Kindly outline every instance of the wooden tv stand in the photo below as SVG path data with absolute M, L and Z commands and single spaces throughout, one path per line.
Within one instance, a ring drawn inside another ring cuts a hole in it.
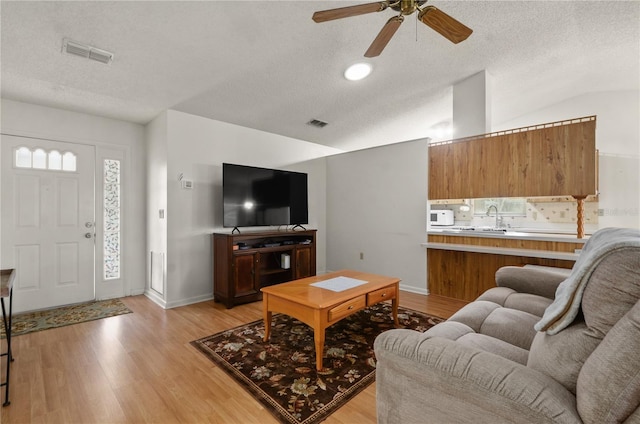
M 316 230 L 286 231 L 272 230 L 237 234 L 225 233 L 213 233 L 214 301 L 223 303 L 228 309 L 239 304 L 262 300 L 261 288 L 316 275 Z M 289 255 L 289 268 L 283 268 L 282 257 L 283 253 Z

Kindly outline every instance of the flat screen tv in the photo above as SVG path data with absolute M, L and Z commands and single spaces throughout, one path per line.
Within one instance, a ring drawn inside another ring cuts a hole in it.
M 308 223 L 308 199 L 307 174 L 304 173 L 223 163 L 223 227 L 230 227 L 271 226 L 286 225 L 300 225 Z

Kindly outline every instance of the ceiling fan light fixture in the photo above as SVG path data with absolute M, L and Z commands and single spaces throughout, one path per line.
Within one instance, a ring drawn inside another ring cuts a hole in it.
M 367 77 L 371 72 L 372 68 L 370 64 L 366 63 L 356 63 L 347 68 L 344 73 L 344 77 L 348 80 L 352 81 L 356 81 L 361 80 Z

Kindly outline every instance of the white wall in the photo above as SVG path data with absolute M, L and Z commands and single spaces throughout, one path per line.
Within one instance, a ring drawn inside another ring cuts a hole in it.
M 145 186 L 144 127 L 137 124 L 85 114 L 4 99 L 2 99 L 2 115 L 1 119 L 2 133 L 91 145 L 96 146 L 99 155 L 101 150 L 116 147 L 126 149 L 128 168 L 124 173 L 132 177 L 123 183 L 123 219 L 122 245 L 126 255 L 126 260 L 123 264 L 124 284 L 125 295 L 141 294 L 145 287 L 145 198 L 144 194 Z
M 497 131 L 594 115 L 597 115 L 596 128 L 596 146 L 600 153 L 599 170 L 599 207 L 601 214 L 598 220 L 598 228 L 611 227 L 621 227 L 640 228 L 640 126 L 638 118 L 640 114 L 640 91 L 628 91 L 596 92 L 583 94 L 543 109 L 535 111 L 510 121 L 492 125 L 492 131 Z
M 167 112 L 165 111 L 146 126 L 147 166 L 147 182 L 146 195 L 147 207 L 146 214 L 147 244 L 146 257 L 147 281 L 145 294 L 164 307 L 166 304 L 164 299 L 166 276 L 167 228 L 166 212 L 167 208 Z M 151 260 L 152 252 L 157 263 L 152 264 Z M 159 214 L 163 210 L 164 218 Z
M 325 182 L 324 159 L 314 160 L 340 151 L 332 148 L 170 110 L 160 120 L 166 119 L 166 136 L 150 130 L 148 143 L 159 153 L 150 156 L 149 168 L 155 170 L 152 178 L 162 179 L 162 168 L 166 166 L 167 197 L 166 202 L 166 289 L 163 306 L 169 308 L 213 298 L 213 259 L 211 233 L 232 231 L 222 227 L 222 162 L 264 167 L 296 170 L 309 173 L 309 223 L 307 227 L 318 229 L 317 263 L 318 273 L 325 269 L 324 225 L 325 219 Z M 164 232 L 164 224 L 157 219 L 160 202 L 149 207 L 149 233 Z M 193 190 L 182 189 L 179 174 L 185 179 L 193 181 Z M 166 162 L 160 147 L 166 141 Z M 165 123 L 153 121 L 150 125 L 161 128 Z
M 492 79 L 489 73 L 484 70 L 457 83 L 453 87 L 453 106 L 452 110 L 454 138 L 462 138 L 490 132 L 491 118 Z
M 327 270 L 353 269 L 401 278 L 402 290 L 426 294 L 426 259 L 425 250 L 420 244 L 425 242 L 427 191 L 427 140 L 418 140 L 327 157 Z

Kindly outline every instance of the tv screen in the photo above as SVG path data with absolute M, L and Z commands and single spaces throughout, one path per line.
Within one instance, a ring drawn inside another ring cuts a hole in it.
M 237 227 L 308 224 L 308 217 L 307 173 L 303 173 L 223 163 L 223 227 Z

